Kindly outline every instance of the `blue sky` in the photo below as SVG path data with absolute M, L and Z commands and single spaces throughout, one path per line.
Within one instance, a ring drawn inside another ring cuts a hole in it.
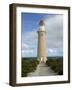
M 30 13 L 22 13 L 22 32 L 27 32 L 31 31 L 39 26 L 38 25 L 38 24 L 41 19 L 45 19 L 47 17 L 51 17 L 51 15 L 44 14 L 40 14 Z
M 21 16 L 21 26 L 22 24 L 21 29 L 21 35 L 22 33 L 21 37 L 22 35 L 21 39 L 22 39 L 21 41 L 22 45 L 21 47 L 22 57 L 36 57 L 37 55 L 37 44 L 38 44 L 37 42 L 38 38 L 37 31 L 39 26 L 38 24 L 41 19 L 44 19 L 45 21 L 45 26 L 47 34 L 46 35 L 46 50 L 47 56 L 62 56 L 63 54 L 63 34 L 62 36 L 63 32 L 63 15 L 51 14 L 45 14 L 29 13 L 22 13 Z

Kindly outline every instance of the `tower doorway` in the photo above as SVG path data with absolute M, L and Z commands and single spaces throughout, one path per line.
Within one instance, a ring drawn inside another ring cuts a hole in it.
M 43 55 L 40 59 L 40 63 L 44 63 L 44 58 Z

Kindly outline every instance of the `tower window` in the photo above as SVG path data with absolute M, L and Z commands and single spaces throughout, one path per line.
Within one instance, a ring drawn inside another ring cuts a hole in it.
M 43 36 L 43 33 L 41 33 L 41 36 Z

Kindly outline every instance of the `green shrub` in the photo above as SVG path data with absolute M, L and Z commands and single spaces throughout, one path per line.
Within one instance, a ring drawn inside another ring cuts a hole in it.
M 62 58 L 56 57 L 50 57 L 46 62 L 47 66 L 50 66 L 52 70 L 53 69 L 56 73 L 57 71 L 58 75 L 63 75 L 63 58 L 61 57 Z
M 24 57 L 22 60 L 22 75 L 21 73 L 22 77 L 28 76 L 27 75 L 27 73 L 35 71 L 36 68 L 39 62 L 36 60 L 31 60 L 33 59 L 28 60 L 30 59 L 26 60 L 28 59 L 24 60 Z

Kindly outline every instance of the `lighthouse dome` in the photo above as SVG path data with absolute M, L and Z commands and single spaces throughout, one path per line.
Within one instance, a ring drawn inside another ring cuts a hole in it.
M 39 25 L 39 30 L 37 31 L 45 31 L 45 21 L 44 20 L 40 20 Z
M 39 25 L 41 26 L 45 25 L 45 21 L 44 20 L 40 20 Z

